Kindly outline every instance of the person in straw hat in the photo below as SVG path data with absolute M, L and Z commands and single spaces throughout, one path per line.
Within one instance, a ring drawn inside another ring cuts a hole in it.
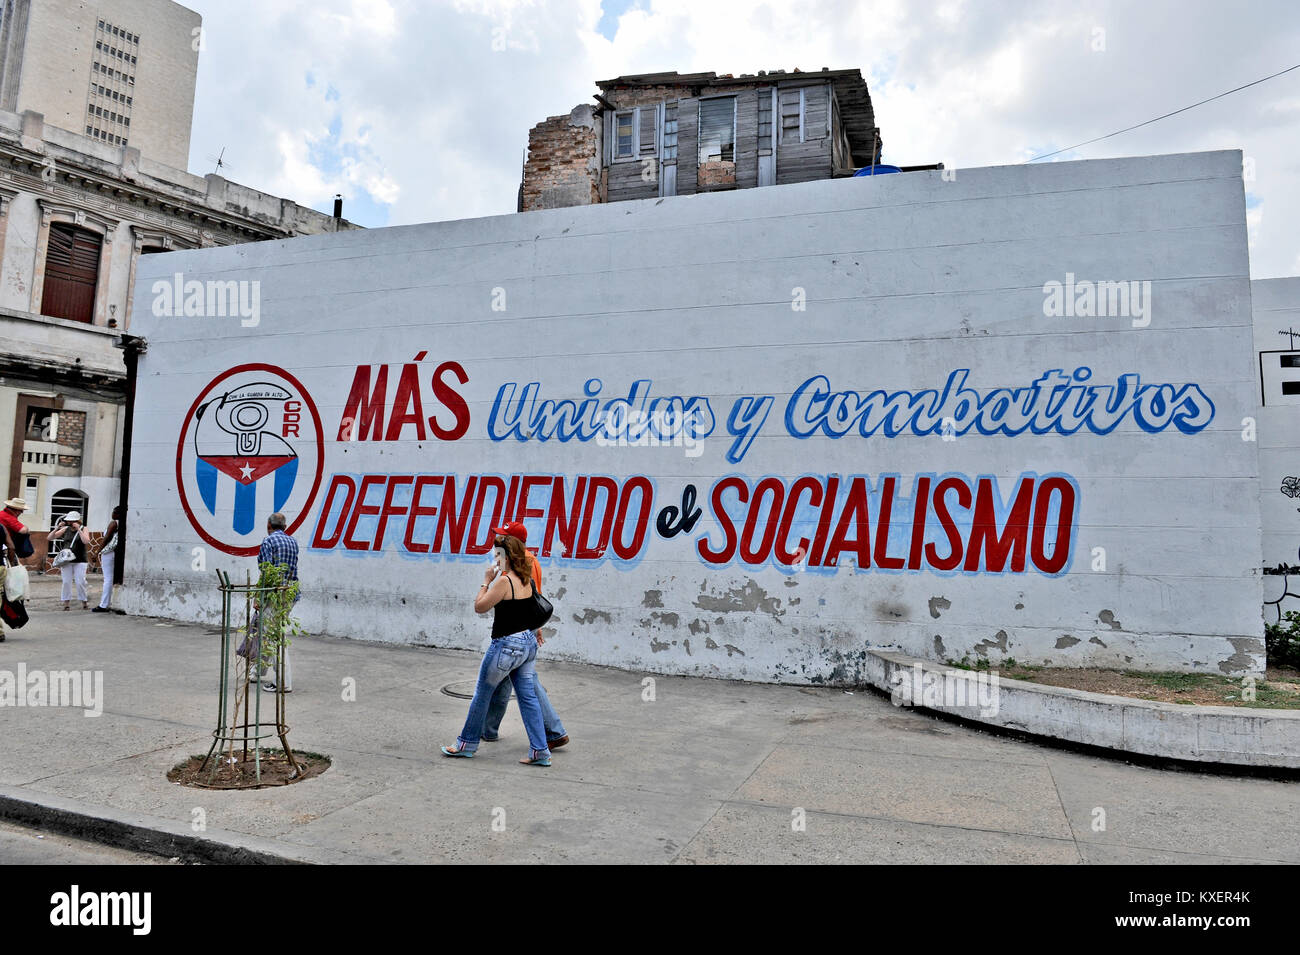
M 0 525 L 10 534 L 27 534 L 27 529 L 18 518 L 27 508 L 27 502 L 21 498 L 12 498 L 4 501 L 4 506 L 0 513 Z M 5 542 L 8 535 L 0 535 L 0 543 Z

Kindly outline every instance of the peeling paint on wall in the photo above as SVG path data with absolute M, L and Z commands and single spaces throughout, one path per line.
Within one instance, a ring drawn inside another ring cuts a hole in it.
M 1005 630 L 998 630 L 992 640 L 986 640 L 974 645 L 973 649 L 977 654 L 986 655 L 989 649 L 996 649 L 1004 653 L 1007 651 L 1008 635 Z
M 932 596 L 928 602 L 928 606 L 931 617 L 936 619 L 940 617 L 940 610 L 948 610 L 951 606 L 951 602 L 947 599 L 941 596 Z
M 733 588 L 720 597 L 709 596 L 702 593 L 695 601 L 695 605 L 703 610 L 727 613 L 742 612 L 761 612 L 778 619 L 787 612 L 781 608 L 781 598 L 770 597 L 765 590 L 760 587 L 756 581 L 751 579 L 741 588 Z M 722 622 L 720 617 L 717 622 Z
M 1266 650 L 1263 638 L 1229 638 L 1229 642 L 1233 645 L 1236 651 L 1233 655 L 1221 661 L 1218 665 L 1219 670 L 1225 673 L 1241 672 L 1255 669 L 1259 658 L 1263 658 Z

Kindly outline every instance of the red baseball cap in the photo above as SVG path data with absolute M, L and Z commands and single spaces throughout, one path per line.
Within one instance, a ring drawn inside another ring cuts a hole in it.
M 520 522 L 516 521 L 499 528 L 494 528 L 494 534 L 504 536 L 513 536 L 525 544 L 527 541 L 527 531 L 524 525 Z

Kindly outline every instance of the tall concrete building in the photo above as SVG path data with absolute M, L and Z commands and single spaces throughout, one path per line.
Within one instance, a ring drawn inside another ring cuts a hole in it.
M 43 114 L 47 123 L 112 146 L 132 146 L 159 163 L 181 169 L 187 166 L 202 23 L 199 14 L 168 0 L 5 0 L 0 11 L 0 108 L 17 114 L 29 110 Z

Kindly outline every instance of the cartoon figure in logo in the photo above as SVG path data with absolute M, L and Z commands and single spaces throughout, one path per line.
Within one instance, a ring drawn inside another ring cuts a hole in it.
M 241 535 L 253 531 L 257 509 L 257 483 L 261 478 L 274 474 L 270 511 L 280 511 L 290 495 L 297 475 L 299 459 L 294 449 L 267 425 L 273 422 L 281 425 L 286 419 L 284 402 L 294 402 L 294 395 L 280 385 L 262 382 L 243 385 L 207 402 L 197 409 L 194 435 L 196 484 L 208 512 L 215 515 L 219 473 L 235 479 L 234 530 Z

